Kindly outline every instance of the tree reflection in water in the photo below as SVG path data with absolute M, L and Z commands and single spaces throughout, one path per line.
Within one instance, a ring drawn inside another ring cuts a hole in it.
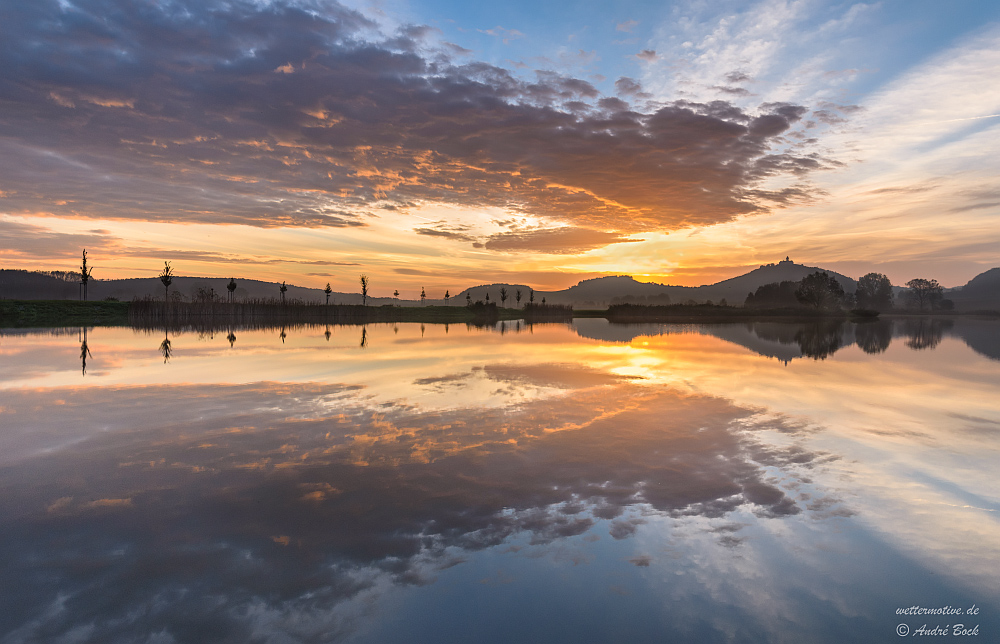
M 892 320 L 875 320 L 858 323 L 855 329 L 855 336 L 858 346 L 867 354 L 879 354 L 885 352 L 891 344 L 893 334 L 894 324 Z
M 87 369 L 87 361 L 88 357 L 92 358 L 92 355 L 88 345 L 87 335 L 88 331 L 87 327 L 82 327 L 81 332 L 82 336 L 81 341 L 81 348 L 80 357 L 82 365 L 82 375 L 85 376 Z
M 165 335 L 159 346 L 159 351 L 164 359 L 164 363 L 167 363 L 170 359 L 172 355 L 172 345 L 168 335 L 169 331 L 165 327 L 164 331 Z
M 804 324 L 797 332 L 795 338 L 805 356 L 818 360 L 822 360 L 832 355 L 843 346 L 843 336 L 844 322 L 840 320 L 825 320 Z
M 940 343 L 946 331 L 952 328 L 954 321 L 950 319 L 930 318 L 920 318 L 916 319 L 908 319 L 903 322 L 903 332 L 907 337 L 906 346 L 915 350 L 933 349 Z

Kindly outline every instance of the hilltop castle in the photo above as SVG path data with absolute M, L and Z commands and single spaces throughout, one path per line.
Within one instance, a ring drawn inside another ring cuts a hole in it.
M 785 260 L 780 260 L 777 264 L 773 263 L 762 265 L 759 267 L 761 268 L 777 266 L 786 265 L 794 265 L 794 261 L 790 260 L 789 256 L 786 256 Z

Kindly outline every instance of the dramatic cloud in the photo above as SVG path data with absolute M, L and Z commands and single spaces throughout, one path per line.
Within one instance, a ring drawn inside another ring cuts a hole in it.
M 0 24 L 0 63 L 6 71 L 0 87 L 0 210 L 8 213 L 277 226 L 336 227 L 363 226 L 382 208 L 401 210 L 427 202 L 502 208 L 596 231 L 576 234 L 570 245 L 580 249 L 621 240 L 614 234 L 717 223 L 766 209 L 763 178 L 792 169 L 796 174 L 823 165 L 781 152 L 781 135 L 802 117 L 799 111 L 766 105 L 751 113 L 722 102 L 661 104 L 650 112 L 637 112 L 621 99 L 605 98 L 587 81 L 543 71 L 531 82 L 483 62 L 458 63 L 450 57 L 469 53 L 444 44 L 435 51 L 427 28 L 409 27 L 383 37 L 365 17 L 335 3 L 253 2 L 145 4 L 137 8 L 121 0 L 85 0 L 72 4 L 42 0 L 9 8 Z M 566 248 L 544 234 L 527 237 L 500 236 L 485 242 L 487 249 Z M 417 232 L 465 241 L 464 232 L 426 226 Z M 623 96 L 639 92 L 638 83 L 622 78 L 617 89 Z M 520 33 L 500 28 L 488 31 L 509 41 Z
M 597 230 L 567 227 L 555 229 L 543 229 L 520 232 L 510 232 L 491 235 L 485 243 L 477 242 L 474 246 L 503 252 L 530 251 L 559 254 L 574 254 L 615 243 L 639 241 L 626 238 L 615 233 L 605 232 Z
M 93 230 L 82 233 L 62 233 L 40 226 L 0 219 L 0 252 L 10 256 L 32 256 L 38 254 L 58 255 L 65 258 L 79 256 L 81 248 L 87 248 L 93 251 L 106 249 L 117 245 L 119 240 L 104 230 Z
M 420 235 L 439 237 L 461 241 L 475 241 L 475 237 L 469 234 L 471 227 L 463 225 L 451 225 L 444 221 L 438 221 L 427 226 L 415 228 L 415 232 Z

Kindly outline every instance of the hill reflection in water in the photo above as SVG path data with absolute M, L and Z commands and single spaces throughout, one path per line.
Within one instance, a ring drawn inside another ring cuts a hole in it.
M 709 334 L 745 347 L 765 356 L 785 361 L 803 357 L 823 359 L 848 346 L 856 345 L 868 354 L 883 353 L 895 339 L 904 342 L 907 347 L 916 350 L 934 348 L 947 335 L 959 338 L 979 354 L 1000 361 L 1000 336 L 996 334 L 997 321 L 971 318 L 926 318 L 883 319 L 858 322 L 842 320 L 821 320 L 806 322 L 749 322 L 688 325 L 654 323 L 646 324 L 609 324 L 599 319 L 577 319 L 573 326 L 582 337 L 615 342 L 630 342 L 638 337 L 674 333 L 696 326 L 701 333 Z
M 675 641 L 869 641 L 872 632 L 893 634 L 897 604 L 994 602 L 999 508 L 988 465 L 998 454 L 1000 372 L 944 333 L 934 347 L 919 351 L 874 327 L 828 330 L 754 328 L 754 341 L 815 347 L 829 358 L 793 372 L 708 328 L 684 327 L 624 344 L 584 339 L 566 325 L 534 325 L 514 332 L 438 325 L 373 326 L 240 331 L 234 344 L 223 334 L 169 333 L 172 355 L 167 363 L 157 349 L 165 335 L 91 328 L 87 374 L 80 374 L 77 336 L 21 333 L 6 336 L 0 350 L 0 470 L 0 630 L 9 642 L 256 641 L 661 641 L 668 628 Z M 937 519 L 923 521 L 929 503 Z

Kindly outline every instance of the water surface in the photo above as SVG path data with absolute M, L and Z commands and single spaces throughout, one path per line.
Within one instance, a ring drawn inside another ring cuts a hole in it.
M 898 640 L 897 627 L 980 625 L 972 641 L 997 641 L 1000 631 L 1000 486 L 994 472 L 1000 456 L 1000 322 L 916 319 L 854 324 L 611 325 L 596 319 L 561 325 L 475 327 L 409 324 L 194 332 L 142 332 L 121 328 L 2 331 L 0 359 L 0 642 L 862 642 Z M 980 608 L 976 615 L 919 617 L 896 614 L 910 606 Z

